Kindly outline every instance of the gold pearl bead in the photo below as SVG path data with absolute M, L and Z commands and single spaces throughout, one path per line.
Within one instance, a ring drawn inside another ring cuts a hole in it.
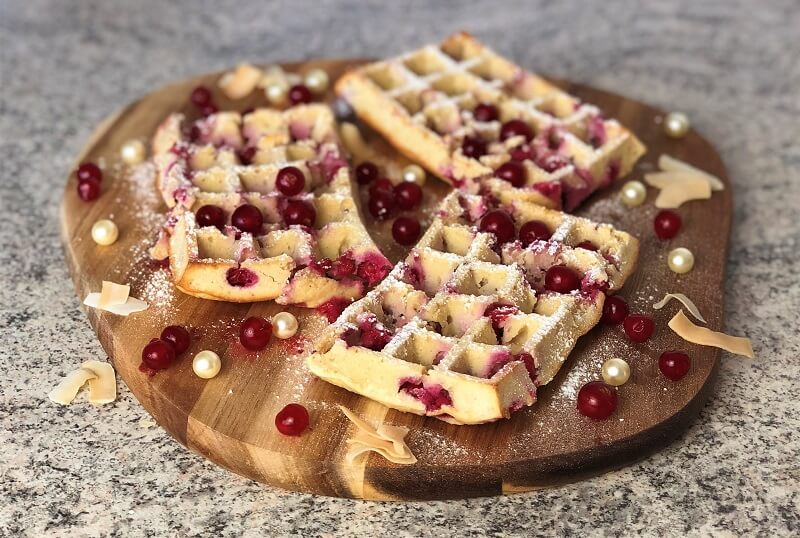
M 626 383 L 630 377 L 630 367 L 627 362 L 622 359 L 617 358 L 613 358 L 607 360 L 603 363 L 601 373 L 604 380 L 607 384 L 614 386 L 620 386 Z
M 203 379 L 210 379 L 215 377 L 221 370 L 221 359 L 215 352 L 208 350 L 204 350 L 196 354 L 192 362 L 192 369 L 197 376 Z
M 119 233 L 118 227 L 116 225 L 112 220 L 102 219 L 94 223 L 91 230 L 92 239 L 99 245 L 108 246 L 114 243 L 118 239 Z
M 402 173 L 402 177 L 403 181 L 415 183 L 422 187 L 426 182 L 426 172 L 419 165 L 411 164 L 403 169 Z
M 645 201 L 647 194 L 644 184 L 639 181 L 628 181 L 623 186 L 620 192 L 621 201 L 628 207 L 636 207 L 641 205 Z
M 265 89 L 265 95 L 270 104 L 278 106 L 285 104 L 288 98 L 288 84 L 284 82 L 271 82 Z
M 141 163 L 146 158 L 146 149 L 144 144 L 139 140 L 128 140 L 123 144 L 120 150 L 121 159 L 127 164 L 134 165 Z
M 672 112 L 666 115 L 664 123 L 664 131 L 669 137 L 676 138 L 682 138 L 690 131 L 690 122 L 688 118 L 685 114 L 678 112 Z
M 292 314 L 288 312 L 281 312 L 273 316 L 272 322 L 275 336 L 281 339 L 288 339 L 295 335 L 299 327 L 297 318 Z
M 326 71 L 319 69 L 314 69 L 305 74 L 304 83 L 314 94 L 321 94 L 328 90 L 329 82 L 329 77 Z
M 687 273 L 693 268 L 695 260 L 692 252 L 686 248 L 680 247 L 669 252 L 668 257 L 668 265 L 671 270 L 676 273 L 681 274 Z

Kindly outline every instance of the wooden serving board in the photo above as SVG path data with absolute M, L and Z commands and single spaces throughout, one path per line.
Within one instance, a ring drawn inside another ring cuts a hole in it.
M 105 279 L 132 284 L 132 295 L 150 302 L 150 309 L 126 318 L 87 308 L 88 318 L 122 379 L 157 422 L 185 446 L 235 473 L 278 487 L 327 495 L 374 499 L 422 499 L 471 497 L 523 491 L 569 482 L 625 465 L 662 447 L 688 426 L 709 397 L 720 351 L 685 343 L 665 325 L 679 306 L 674 303 L 657 312 L 650 307 L 667 292 L 683 292 L 693 299 L 714 330 L 722 326 L 724 276 L 731 216 L 731 190 L 723 165 L 714 148 L 694 131 L 682 140 L 667 139 L 661 128 L 662 111 L 630 99 L 582 85 L 555 81 L 581 99 L 598 105 L 609 117 L 618 118 L 647 144 L 649 151 L 628 179 L 640 179 L 663 152 L 685 160 L 721 177 L 728 188 L 706 201 L 689 202 L 679 209 L 685 227 L 674 241 L 659 241 L 652 230 L 654 190 L 643 207 L 628 209 L 617 200 L 617 187 L 596 194 L 578 213 L 631 232 L 641 240 L 640 266 L 622 291 L 633 312 L 651 313 L 657 325 L 655 336 L 643 344 L 632 344 L 619 327 L 599 326 L 581 339 L 556 379 L 539 391 L 539 402 L 506 420 L 479 426 L 454 426 L 434 419 L 398 412 L 312 377 L 304 365 L 303 355 L 326 322 L 314 312 L 289 307 L 300 318 L 301 332 L 293 340 L 274 340 L 265 351 L 250 354 L 237 342 L 238 323 L 249 315 L 269 316 L 283 309 L 272 303 L 230 304 L 194 298 L 173 290 L 166 270 L 150 265 L 147 254 L 165 209 L 145 167 L 134 173 L 119 162 L 119 147 L 130 138 L 149 139 L 162 118 L 176 110 L 190 111 L 189 92 L 199 83 L 214 87 L 220 72 L 170 85 L 144 97 L 102 123 L 76 160 L 104 163 L 103 195 L 91 204 L 78 199 L 74 174 L 69 175 L 61 209 L 61 227 L 66 256 L 80 301 Z M 346 440 L 354 431 L 335 405 L 343 404 L 372 421 L 409 426 L 408 444 L 419 462 L 401 467 L 372 454 L 353 464 L 345 463 Z M 610 357 L 623 357 L 633 369 L 630 381 L 619 389 L 619 408 L 609 420 L 596 422 L 579 415 L 575 409 L 576 391 L 587 381 L 600 378 L 600 365 Z M 139 371 L 141 349 L 169 323 L 189 326 L 194 336 L 191 349 L 174 366 L 151 377 Z M 302 403 L 311 413 L 311 428 L 300 438 L 280 436 L 273 423 L 277 411 L 290 402 Z M 658 371 L 657 359 L 664 350 L 683 349 L 693 358 L 690 374 L 675 384 Z M 223 359 L 222 372 L 208 382 L 192 374 L 191 357 L 203 348 L 216 351 Z M 696 255 L 695 269 L 682 277 L 669 271 L 666 259 L 669 249 L 679 246 L 689 247 Z M 110 247 L 97 246 L 89 235 L 93 222 L 110 217 L 120 226 L 120 239 Z M 406 252 L 390 239 L 389 225 L 367 220 L 368 229 L 393 262 Z M 288 70 L 303 72 L 319 66 L 327 70 L 333 81 L 356 60 L 324 60 L 283 66 Z M 245 109 L 266 103 L 261 93 L 234 104 L 215 91 L 221 109 Z M 431 177 L 426 186 L 426 207 L 431 208 L 450 188 Z

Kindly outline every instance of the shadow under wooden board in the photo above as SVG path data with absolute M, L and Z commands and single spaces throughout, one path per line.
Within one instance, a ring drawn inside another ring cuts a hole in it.
M 626 465 L 659 449 L 686 429 L 709 397 L 720 351 L 685 343 L 665 325 L 677 308 L 676 304 L 654 311 L 651 306 L 667 292 L 683 292 L 693 299 L 714 330 L 722 327 L 724 275 L 731 216 L 731 189 L 722 162 L 713 147 L 694 131 L 680 141 L 666 138 L 660 125 L 663 112 L 639 102 L 579 84 L 555 81 L 569 92 L 596 105 L 636 133 L 648 147 L 648 152 L 628 179 L 640 179 L 663 152 L 685 160 L 722 178 L 727 188 L 708 200 L 687 203 L 679 209 L 685 227 L 673 241 L 659 241 L 652 231 L 654 191 L 643 206 L 629 210 L 617 200 L 617 186 L 594 195 L 577 213 L 634 233 L 641 241 L 639 267 L 621 292 L 633 311 L 651 314 L 656 322 L 656 334 L 644 344 L 632 344 L 619 327 L 599 326 L 581 339 L 557 377 L 539 392 L 539 402 L 506 420 L 479 426 L 455 426 L 433 419 L 395 411 L 314 378 L 303 364 L 313 338 L 327 324 L 321 316 L 305 309 L 280 307 L 272 303 L 234 304 L 198 299 L 173 290 L 167 271 L 150 264 L 147 254 L 165 210 L 148 167 L 126 168 L 119 160 L 119 147 L 131 138 L 148 140 L 163 117 L 177 110 L 189 112 L 188 94 L 199 82 L 214 88 L 220 72 L 173 84 L 144 97 L 102 123 L 76 160 L 104 163 L 103 195 L 91 204 L 78 199 L 74 174 L 69 175 L 61 209 L 61 227 L 66 256 L 79 299 L 100 288 L 102 279 L 131 284 L 132 295 L 150 302 L 150 309 L 126 318 L 87 308 L 89 320 L 122 379 L 156 421 L 182 444 L 233 472 L 277 487 L 334 496 L 392 500 L 458 498 L 525 491 L 570 482 Z M 342 403 L 366 418 L 410 427 L 407 442 L 419 461 L 411 466 L 395 465 L 373 454 L 352 464 L 345 463 L 346 440 L 354 431 L 336 406 Z M 587 381 L 600 378 L 600 365 L 610 357 L 623 357 L 632 367 L 631 381 L 619 388 L 619 408 L 610 419 L 598 423 L 576 413 L 576 392 Z M 238 323 L 249 315 L 269 316 L 284 309 L 299 317 L 302 330 L 292 340 L 275 340 L 263 352 L 249 353 L 237 342 Z M 192 347 L 174 366 L 151 377 L 139 371 L 141 348 L 168 324 L 183 324 L 193 331 Z M 291 401 L 303 404 L 311 414 L 311 428 L 299 438 L 281 436 L 273 425 L 276 413 Z M 690 354 L 693 366 L 686 378 L 674 383 L 659 373 L 657 359 L 663 351 L 681 348 Z M 191 357 L 201 349 L 213 349 L 224 359 L 219 376 L 207 382 L 192 374 Z M 690 248 L 696 255 L 696 267 L 687 275 L 676 275 L 667 268 L 667 252 L 678 245 Z M 97 246 L 90 237 L 91 225 L 100 218 L 111 218 L 120 226 L 120 239 L 110 247 Z M 388 223 L 377 223 L 367 215 L 367 228 L 393 262 L 406 252 L 391 240 Z M 302 72 L 317 67 L 325 68 L 333 80 L 358 60 L 321 60 L 283 66 L 288 70 Z M 265 104 L 262 93 L 234 103 L 214 91 L 220 109 L 244 109 Z M 425 186 L 426 208 L 432 207 L 450 188 L 431 177 Z

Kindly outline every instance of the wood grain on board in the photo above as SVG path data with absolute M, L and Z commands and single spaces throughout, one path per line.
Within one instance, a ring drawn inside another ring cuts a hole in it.
M 199 82 L 214 88 L 220 72 L 173 84 L 146 96 L 103 122 L 75 161 L 104 162 L 103 194 L 94 204 L 78 199 L 74 174 L 70 174 L 61 206 L 62 239 L 79 300 L 100 288 L 102 279 L 132 284 L 132 295 L 152 303 L 148 310 L 125 318 L 87 308 L 89 320 L 122 379 L 156 421 L 182 444 L 231 471 L 274 486 L 326 495 L 375 499 L 417 499 L 456 498 L 518 492 L 570 482 L 625 465 L 664 446 L 688 426 L 706 401 L 717 369 L 719 350 L 686 343 L 665 326 L 678 307 L 675 303 L 657 312 L 650 307 L 667 292 L 683 292 L 693 299 L 713 329 L 722 327 L 724 274 L 731 217 L 731 189 L 722 162 L 713 147 L 694 131 L 680 141 L 667 138 L 659 125 L 663 112 L 642 103 L 583 85 L 555 81 L 567 91 L 594 104 L 638 134 L 649 150 L 629 179 L 640 179 L 663 152 L 684 159 L 722 178 L 728 188 L 707 200 L 687 203 L 678 210 L 685 226 L 672 241 L 658 241 L 652 230 L 654 190 L 650 190 L 645 206 L 629 210 L 617 200 L 617 186 L 594 195 L 577 214 L 611 223 L 641 239 L 640 266 L 621 292 L 634 311 L 652 314 L 657 328 L 654 337 L 644 344 L 632 344 L 618 327 L 599 326 L 582 338 L 555 380 L 539 391 L 539 402 L 509 419 L 481 426 L 455 426 L 433 419 L 395 411 L 312 377 L 303 364 L 303 355 L 326 322 L 313 312 L 266 303 L 232 304 L 187 297 L 171 287 L 166 271 L 153 266 L 146 255 L 165 209 L 145 168 L 134 173 L 119 162 L 119 147 L 130 138 L 148 140 L 163 117 L 179 109 L 189 113 L 188 94 Z M 419 460 L 415 465 L 401 467 L 372 454 L 351 465 L 345 462 L 346 440 L 354 431 L 335 405 L 345 405 L 373 422 L 384 421 L 411 428 L 406 441 Z M 600 364 L 615 355 L 630 362 L 632 379 L 619 389 L 619 409 L 609 420 L 595 423 L 575 411 L 576 392 L 584 382 L 600 378 Z M 261 353 L 246 352 L 236 338 L 239 321 L 251 315 L 269 316 L 281 310 L 293 311 L 301 321 L 300 335 L 288 341 L 275 340 Z M 168 324 L 186 325 L 193 333 L 192 347 L 174 366 L 151 377 L 139 371 L 141 349 Z M 311 429 L 300 438 L 284 437 L 274 427 L 274 414 L 291 401 L 301 403 L 311 411 Z M 670 349 L 685 349 L 692 358 L 692 369 L 682 381 L 673 383 L 658 372 L 657 356 Z M 222 372 L 213 380 L 201 380 L 191 372 L 191 356 L 203 349 L 215 350 L 223 359 Z M 676 275 L 667 269 L 666 252 L 677 246 L 689 247 L 696 255 L 696 267 L 687 275 Z M 97 246 L 90 237 L 91 225 L 100 218 L 111 218 L 120 226 L 120 239 L 110 247 Z M 365 222 L 379 245 L 394 262 L 406 252 L 390 239 L 390 223 Z M 284 66 L 299 73 L 321 66 L 335 79 L 356 60 L 322 60 Z M 261 94 L 233 103 L 214 91 L 220 109 L 243 109 L 266 104 Z M 426 186 L 426 208 L 432 207 L 450 188 L 431 177 Z

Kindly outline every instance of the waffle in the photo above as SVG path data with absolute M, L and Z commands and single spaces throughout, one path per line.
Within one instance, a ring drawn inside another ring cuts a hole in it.
M 333 115 L 326 105 L 306 105 L 285 110 L 259 109 L 242 115 L 237 112 L 222 112 L 190 123 L 180 114 L 172 114 L 162 123 L 152 141 L 159 190 L 171 211 L 158 243 L 150 253 L 156 258 L 168 258 L 175 285 L 187 294 L 210 299 L 239 302 L 274 300 L 280 303 L 316 307 L 329 301 L 353 301 L 385 277 L 392 266 L 376 247 L 363 226 L 352 192 L 350 172 L 338 144 Z M 262 213 L 264 224 L 258 233 L 242 232 L 229 224 L 233 210 L 244 204 L 254 205 Z M 297 167 L 305 177 L 304 191 L 287 198 L 276 189 L 277 172 L 287 166 Z M 286 225 L 284 217 L 287 204 L 297 200 L 308 202 L 316 210 L 312 225 Z M 225 226 L 198 226 L 196 211 L 207 204 L 224 209 Z
M 397 149 L 455 187 L 471 192 L 490 192 L 504 201 L 523 200 L 571 211 L 596 190 L 629 173 L 646 148 L 637 138 L 615 120 L 605 119 L 598 109 L 560 90 L 552 84 L 497 55 L 466 33 L 457 33 L 438 45 L 433 45 L 390 59 L 370 64 L 346 73 L 336 84 L 336 92 L 350 104 L 360 118 L 384 136 Z M 509 160 L 522 163 L 525 172 L 512 188 L 494 172 Z M 501 141 L 501 126 L 510 120 L 522 120 L 531 130 L 532 140 L 523 135 L 510 136 Z M 486 145 L 485 154 L 463 151 L 464 141 L 477 139 Z M 494 105 L 497 119 L 474 113 L 479 104 Z
M 436 417 L 457 424 L 476 424 L 509 417 L 512 412 L 536 402 L 536 388 L 552 380 L 578 339 L 599 321 L 607 292 L 619 289 L 634 269 L 638 252 L 638 240 L 624 232 L 526 202 L 502 204 L 490 197 L 454 192 L 445 198 L 428 230 L 402 263 L 397 264 L 387 278 L 365 297 L 349 306 L 321 337 L 307 363 L 313 373 L 327 381 L 399 410 Z M 480 217 L 498 206 L 514 217 L 516 227 L 530 219 L 544 221 L 553 232 L 551 239 L 534 241 L 524 248 L 518 240 L 498 246 L 495 235 L 479 231 Z M 548 268 L 564 264 L 582 277 L 579 288 L 567 293 L 549 292 L 543 278 Z M 597 247 L 596 251 L 585 248 L 587 240 Z

